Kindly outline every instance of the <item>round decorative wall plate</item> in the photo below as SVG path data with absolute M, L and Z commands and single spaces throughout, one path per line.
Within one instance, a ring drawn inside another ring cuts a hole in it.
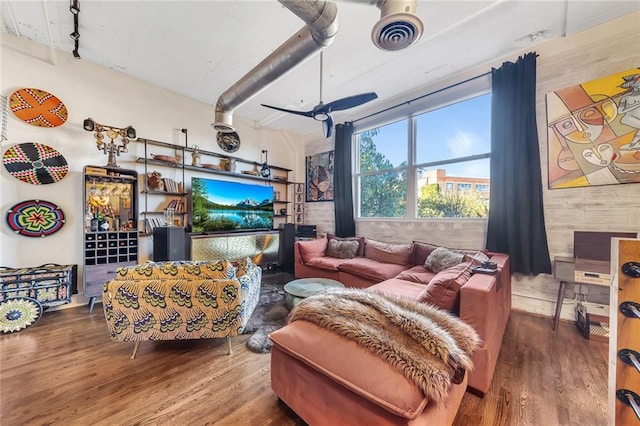
M 0 302 L 0 332 L 5 333 L 10 333 L 22 330 L 34 324 L 42 315 L 43 309 L 40 303 L 34 299 L 26 297 L 14 297 Z
M 65 105 L 55 96 L 45 91 L 34 88 L 24 88 L 16 91 L 10 96 L 9 105 L 14 114 L 20 119 L 32 125 L 42 127 L 56 127 L 65 123 L 68 117 L 68 113 Z
M 28 142 L 14 145 L 5 151 L 3 158 L 3 163 L 8 172 L 16 178 L 25 182 L 38 185 L 55 183 L 65 177 L 68 171 L 68 165 L 66 159 L 56 150 L 49 146 L 35 142 Z
M 41 200 L 28 200 L 16 204 L 7 211 L 6 221 L 8 225 L 15 233 L 29 237 L 44 237 L 52 234 L 61 229 L 65 222 L 65 215 L 60 207 L 50 202 Z
M 217 132 L 217 142 L 220 148 L 226 152 L 231 153 L 238 151 L 241 143 L 239 136 L 236 132 L 227 133 L 221 132 Z

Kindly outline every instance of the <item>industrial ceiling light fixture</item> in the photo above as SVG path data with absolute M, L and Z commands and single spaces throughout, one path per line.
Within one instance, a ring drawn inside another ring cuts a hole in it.
M 131 140 L 136 138 L 136 130 L 131 126 L 124 128 L 119 128 L 107 125 L 99 124 L 90 118 L 86 118 L 83 123 L 83 128 L 90 132 L 95 131 L 94 136 L 96 140 L 97 149 L 108 155 L 108 161 L 107 166 L 114 167 L 119 167 L 116 162 L 116 156 L 128 151 L 127 146 Z M 104 142 L 104 132 L 111 142 Z M 114 140 L 118 137 L 122 138 L 119 142 Z
M 393 51 L 404 49 L 416 43 L 420 38 L 423 32 L 424 28 L 422 21 L 416 13 L 417 4 L 417 0 L 378 0 L 377 6 L 381 11 L 381 19 L 374 25 L 371 36 L 373 42 L 375 46 L 382 50 Z
M 73 16 L 74 22 L 74 31 L 70 35 L 71 39 L 74 40 L 74 47 L 73 54 L 76 59 L 81 59 L 78 51 L 79 47 L 79 41 L 80 35 L 78 30 L 79 24 L 79 19 L 80 5 L 79 0 L 70 0 L 70 4 L 69 9 Z

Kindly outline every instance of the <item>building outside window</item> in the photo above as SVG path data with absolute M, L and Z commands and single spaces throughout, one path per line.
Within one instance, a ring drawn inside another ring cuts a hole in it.
M 476 217 L 488 217 L 490 180 L 489 173 L 490 151 L 491 93 L 486 93 L 472 97 L 467 96 L 458 102 L 441 104 L 421 114 L 363 131 L 356 130 L 357 159 L 355 181 L 360 218 L 374 217 L 407 218 L 453 217 L 457 218 Z
M 477 192 L 484 193 L 488 193 L 490 188 L 490 185 L 488 184 L 482 184 L 476 183 L 475 186 L 475 191 Z

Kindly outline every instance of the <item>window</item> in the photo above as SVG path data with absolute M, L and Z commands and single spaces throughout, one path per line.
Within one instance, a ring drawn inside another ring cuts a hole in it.
M 406 142 L 408 137 L 408 125 L 406 120 L 360 133 L 358 137 L 359 165 L 360 174 L 358 184 L 360 191 L 360 217 L 406 217 L 407 160 L 408 146 Z M 398 141 L 405 141 L 399 145 Z
M 490 151 L 491 93 L 486 93 L 472 97 L 468 95 L 458 102 L 441 100 L 440 105 L 434 105 L 426 112 L 402 120 L 356 132 L 357 161 L 355 177 L 355 185 L 358 197 L 359 217 L 417 218 L 446 217 L 462 218 L 469 217 L 488 217 L 490 181 L 489 175 Z

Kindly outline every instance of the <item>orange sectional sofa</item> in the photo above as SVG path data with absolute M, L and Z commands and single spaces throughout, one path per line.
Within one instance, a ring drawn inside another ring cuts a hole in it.
M 337 280 L 349 287 L 369 288 L 391 294 L 405 296 L 449 310 L 476 330 L 483 342 L 482 346 L 473 354 L 474 371 L 469 375 L 468 384 L 471 392 L 482 396 L 488 391 L 495 368 L 511 307 L 511 276 L 509 256 L 501 253 L 481 252 L 480 260 L 476 256 L 477 250 L 451 250 L 464 256 L 461 263 L 439 272 L 428 269 L 425 264 L 438 245 L 415 241 L 410 244 L 390 244 L 363 238 L 352 238 L 359 243 L 357 255 L 352 258 L 338 258 L 327 256 L 327 249 L 331 238 L 342 240 L 330 235 L 326 238 L 307 241 L 296 241 L 294 245 L 294 270 L 296 278 L 324 277 Z M 497 271 L 494 275 L 474 274 L 469 277 L 470 269 L 486 257 L 497 265 Z

